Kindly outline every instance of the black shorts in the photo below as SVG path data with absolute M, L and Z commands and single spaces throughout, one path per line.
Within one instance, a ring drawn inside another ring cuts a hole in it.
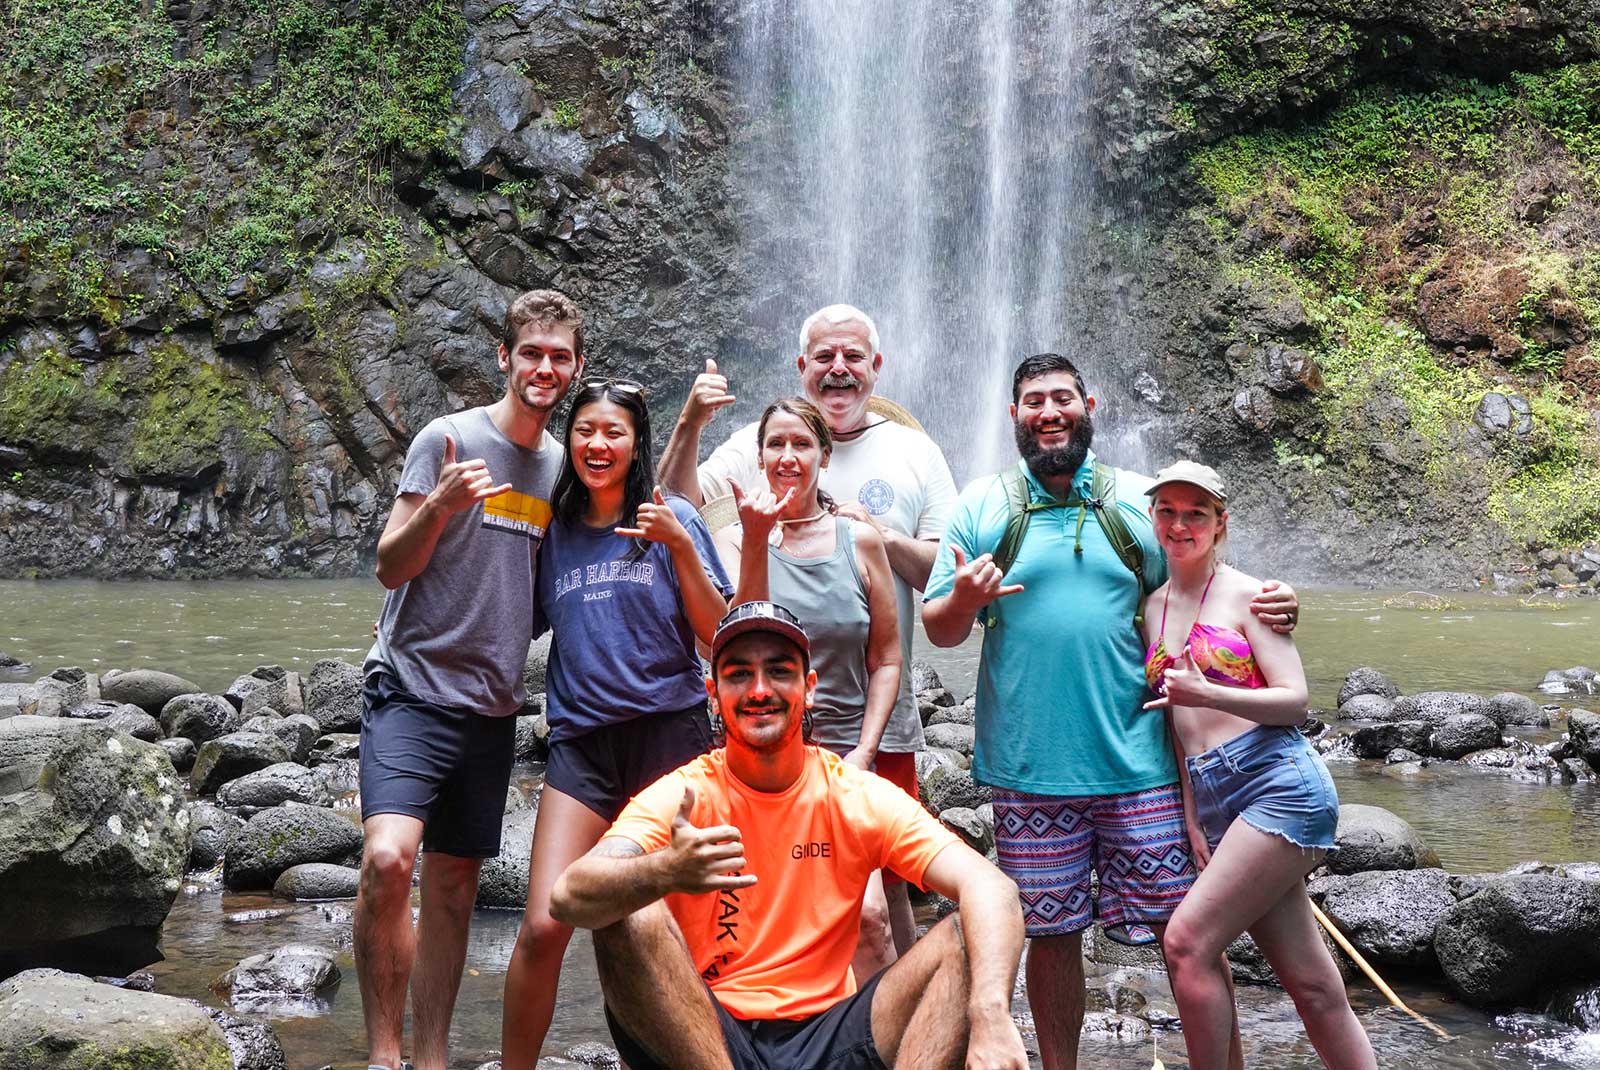
M 733 1070 L 886 1070 L 871 1034 L 871 1000 L 884 971 L 879 971 L 851 996 L 820 1013 L 802 1020 L 739 1020 L 713 998 Z M 647 1052 L 616 1020 L 608 1005 L 606 1012 L 608 1026 L 620 1055 L 631 1070 L 671 1070 Z
M 633 796 L 656 780 L 711 749 L 711 731 L 705 704 L 677 712 L 644 715 L 621 723 L 605 726 L 575 737 L 551 741 L 544 783 L 579 801 L 609 822 L 615 819 Z
M 515 746 L 515 716 L 493 717 L 434 704 L 405 692 L 390 674 L 376 671 L 364 679 L 359 759 L 362 818 L 388 813 L 412 816 L 424 822 L 423 850 L 469 858 L 488 858 L 499 854 L 501 828 Z

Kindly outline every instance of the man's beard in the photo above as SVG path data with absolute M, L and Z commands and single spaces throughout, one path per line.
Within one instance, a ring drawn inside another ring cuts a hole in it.
M 1093 427 L 1090 415 L 1086 411 L 1078 420 L 1065 444 L 1055 447 L 1043 447 L 1024 422 L 1019 420 L 1014 423 L 1015 440 L 1019 453 L 1036 477 L 1045 477 L 1075 474 L 1085 461 L 1093 436 Z

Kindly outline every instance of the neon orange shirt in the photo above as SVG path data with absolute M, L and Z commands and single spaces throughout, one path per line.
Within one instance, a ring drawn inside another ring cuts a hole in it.
M 670 825 L 681 804 L 686 783 L 694 787 L 696 798 L 690 823 L 703 828 L 727 823 L 740 829 L 748 866 L 759 882 L 749 888 L 694 895 L 672 894 L 664 900 L 683 932 L 695 965 L 724 1007 L 740 1019 L 798 1019 L 817 1014 L 857 990 L 850 966 L 857 942 L 861 902 L 868 879 L 875 869 L 887 868 L 919 884 L 936 854 L 959 840 L 894 783 L 848 765 L 828 751 L 808 746 L 804 772 L 794 785 L 780 793 L 760 793 L 735 779 L 720 748 L 662 777 L 633 799 L 606 835 L 630 838 L 648 853 L 671 843 Z

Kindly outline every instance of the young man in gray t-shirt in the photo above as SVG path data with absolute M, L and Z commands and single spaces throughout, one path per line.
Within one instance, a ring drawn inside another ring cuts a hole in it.
M 416 1070 L 445 1070 L 450 1019 L 460 979 L 481 861 L 496 855 L 514 745 L 514 715 L 524 701 L 521 672 L 531 638 L 537 553 L 550 517 L 550 496 L 564 450 L 545 428 L 583 364 L 583 322 L 577 306 L 555 290 L 523 293 L 508 310 L 497 362 L 507 377 L 506 394 L 493 404 L 434 419 L 413 439 L 397 487 L 398 496 L 377 548 L 377 576 L 388 590 L 375 643 L 366 660 L 360 765 L 365 843 L 355 921 L 355 952 L 372 1068 L 399 1070 L 407 984 L 411 982 Z M 419 848 L 423 851 L 421 916 L 414 932 L 410 904 L 411 875 Z

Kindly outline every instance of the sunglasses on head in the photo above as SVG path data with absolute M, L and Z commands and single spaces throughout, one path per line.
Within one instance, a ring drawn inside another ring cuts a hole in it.
M 643 400 L 645 392 L 644 385 L 629 379 L 612 377 L 603 379 L 590 379 L 583 383 L 583 390 L 599 392 L 613 392 L 620 396 L 636 396 Z

